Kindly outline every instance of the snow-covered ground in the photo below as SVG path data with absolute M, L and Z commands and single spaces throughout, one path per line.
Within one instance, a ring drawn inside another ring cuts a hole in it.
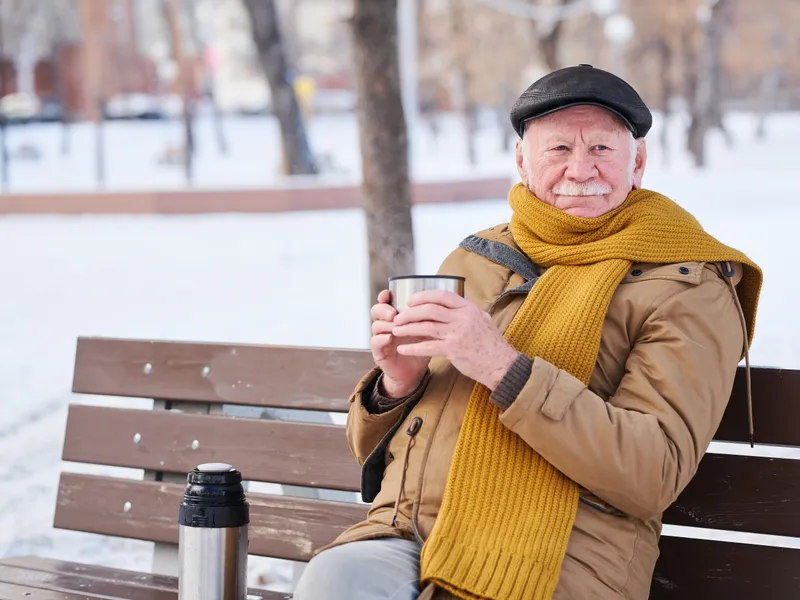
M 0 219 L 0 486 L 0 557 L 30 554 L 145 570 L 150 568 L 152 544 L 52 529 L 58 474 L 63 467 L 84 472 L 87 467 L 60 462 L 67 403 L 77 401 L 122 404 L 115 399 L 75 398 L 70 391 L 76 337 L 83 335 L 366 348 L 368 342 L 365 225 L 359 210 L 332 212 L 244 215 L 101 217 L 7 217 Z M 645 186 L 670 195 L 695 214 L 711 233 L 746 252 L 765 269 L 765 281 L 753 354 L 754 364 L 800 368 L 800 284 L 795 272 L 800 256 L 798 243 L 800 168 L 796 147 L 800 134 L 800 114 L 774 115 L 766 141 L 753 140 L 754 122 L 746 115 L 734 115 L 729 121 L 738 145 L 728 150 L 716 135 L 711 138 L 710 166 L 704 171 L 693 171 L 681 149 L 679 127 L 673 126 L 671 167 L 664 166 L 654 129 Z M 271 181 L 276 157 L 276 129 L 269 120 L 244 119 L 227 124 L 235 154 L 229 159 L 215 158 L 207 124 L 202 125 L 200 183 L 207 186 L 250 185 Z M 417 207 L 414 213 L 419 272 L 431 271 L 465 235 L 509 219 L 508 203 L 500 199 L 476 203 Z M 152 156 L 166 140 L 179 134 L 163 124 L 116 124 L 108 129 L 109 153 L 127 160 L 110 161 L 110 188 L 180 186 L 179 171 L 163 171 L 152 165 Z M 13 132 L 52 150 L 40 165 L 14 165 L 12 175 L 13 189 L 91 189 L 91 151 L 87 130 L 75 132 L 75 151 L 68 161 L 57 156 L 58 127 L 37 126 Z M 424 135 L 415 148 L 415 172 L 421 176 L 476 172 L 466 164 L 463 130 L 457 120 L 446 117 L 438 145 Z M 325 118 L 311 124 L 316 147 L 330 150 L 349 177 L 357 177 L 359 163 L 353 119 Z M 500 132 L 488 126 L 481 134 L 481 169 L 488 173 L 513 173 L 512 154 L 500 151 Z M 269 588 L 288 589 L 287 569 L 267 569 L 264 562 L 252 563 L 251 582 L 266 574 Z M 147 401 L 126 401 L 128 406 L 147 406 Z

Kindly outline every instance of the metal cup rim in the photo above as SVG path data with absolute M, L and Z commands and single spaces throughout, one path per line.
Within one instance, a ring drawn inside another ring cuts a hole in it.
M 448 279 L 465 281 L 467 279 L 462 276 L 438 275 L 405 275 L 403 276 L 395 276 L 388 279 L 391 283 L 391 281 L 406 279 Z

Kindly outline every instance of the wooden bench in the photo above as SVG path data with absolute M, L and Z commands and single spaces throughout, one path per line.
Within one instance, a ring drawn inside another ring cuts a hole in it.
M 157 569 L 174 573 L 178 535 L 177 514 L 186 474 L 199 463 L 224 461 L 236 466 L 248 481 L 283 484 L 285 495 L 311 488 L 347 492 L 355 501 L 360 479 L 359 469 L 349 451 L 341 425 L 300 422 L 302 415 L 346 412 L 353 385 L 373 364 L 367 351 L 82 338 L 78 342 L 73 389 L 75 393 L 155 399 L 153 411 L 75 404 L 70 405 L 63 451 L 65 461 L 143 469 L 142 480 L 63 472 L 59 485 L 54 527 L 156 542 Z M 708 453 L 691 484 L 665 515 L 665 524 L 800 538 L 800 461 Z M 800 549 L 664 536 L 651 594 L 651 599 L 706 598 L 793 600 L 800 597 Z M 0 560 L 0 599 L 129 598 L 139 600 L 176 600 L 176 578 L 31 557 Z M 361 503 L 247 492 L 251 507 L 250 552 L 255 555 L 306 562 L 314 549 L 332 540 L 338 533 L 366 516 L 367 506 Z M 754 410 L 757 443 L 800 447 L 800 371 L 759 368 L 753 370 Z M 748 441 L 744 375 L 740 369 L 732 397 L 716 439 L 733 442 Z M 254 598 L 291 598 L 288 594 L 253 590 Z M 291 409 L 275 421 L 273 409 Z

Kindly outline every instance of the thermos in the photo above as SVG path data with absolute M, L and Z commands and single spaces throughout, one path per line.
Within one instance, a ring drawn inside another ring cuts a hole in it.
M 249 509 L 242 484 L 242 475 L 230 465 L 221 463 L 209 463 L 200 465 L 188 474 L 184 495 L 179 511 L 179 600 L 246 600 Z

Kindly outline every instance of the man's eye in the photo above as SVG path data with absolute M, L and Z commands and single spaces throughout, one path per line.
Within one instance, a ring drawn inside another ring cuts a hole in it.
M 596 145 L 595 148 L 595 150 L 602 151 L 609 150 L 610 148 L 604 145 Z
M 568 149 L 568 147 L 564 145 L 560 145 L 553 148 L 552 149 L 552 150 L 561 152 L 569 150 Z

